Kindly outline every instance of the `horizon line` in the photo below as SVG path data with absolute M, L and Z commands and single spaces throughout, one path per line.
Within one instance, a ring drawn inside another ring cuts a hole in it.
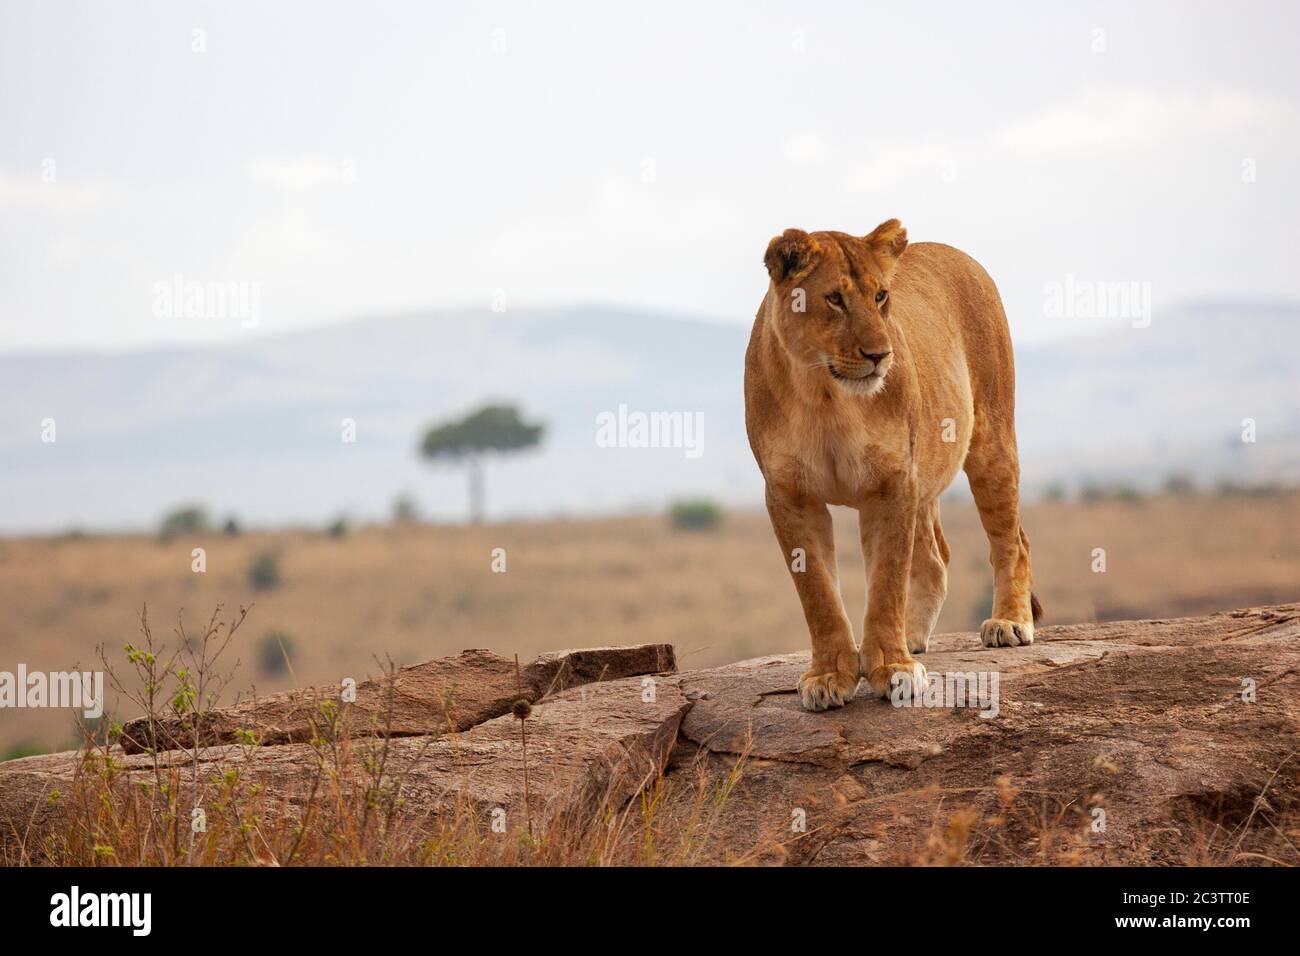
M 338 330 L 349 326 L 427 316 L 448 318 L 458 315 L 515 317 L 522 316 L 542 317 L 566 313 L 600 312 L 642 318 L 659 318 L 681 323 L 744 328 L 753 320 L 745 317 L 734 320 L 717 314 L 674 311 L 666 308 L 590 300 L 529 304 L 498 312 L 481 305 L 435 305 L 387 309 L 369 314 L 353 314 L 313 320 L 270 333 L 241 337 L 234 331 L 230 336 L 207 340 L 72 347 L 0 349 L 0 360 L 138 356 L 179 353 L 207 349 L 228 349 L 273 342 L 293 337 Z M 1202 310 L 1214 307 L 1247 307 L 1257 310 L 1273 308 L 1300 309 L 1300 297 L 1213 293 L 1184 297 L 1175 301 L 1172 311 Z

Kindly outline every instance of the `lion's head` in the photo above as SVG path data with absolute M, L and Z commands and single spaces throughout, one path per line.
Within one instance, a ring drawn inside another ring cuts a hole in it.
M 777 296 L 774 313 L 776 336 L 797 367 L 828 375 L 845 391 L 868 396 L 881 390 L 893 361 L 889 314 L 889 285 L 907 241 L 906 231 L 897 219 L 890 219 L 862 238 L 838 232 L 813 232 L 790 229 L 770 241 L 764 259 Z

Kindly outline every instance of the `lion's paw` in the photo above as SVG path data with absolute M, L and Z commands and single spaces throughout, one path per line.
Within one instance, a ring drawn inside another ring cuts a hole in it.
M 844 706 L 855 694 L 859 681 L 858 675 L 833 671 L 822 673 L 810 671 L 802 675 L 798 683 L 798 689 L 802 706 L 808 711 L 822 711 L 832 708 Z
M 1026 646 L 1033 643 L 1034 633 L 1033 623 L 1021 623 L 1000 619 L 989 619 L 983 623 L 980 634 L 983 647 L 1007 647 Z
M 881 665 L 873 669 L 867 677 L 869 686 L 873 694 L 878 697 L 889 697 L 897 692 L 904 698 L 920 697 L 927 685 L 927 670 L 919 661 L 912 661 Z

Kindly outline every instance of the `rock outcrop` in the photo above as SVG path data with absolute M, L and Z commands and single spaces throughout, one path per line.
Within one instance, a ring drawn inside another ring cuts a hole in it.
M 692 828 L 692 861 L 859 865 L 900 862 L 1055 863 L 1295 862 L 1295 823 L 1300 805 L 1300 604 L 1183 619 L 1042 627 L 1030 647 L 983 649 L 975 634 L 939 635 L 923 659 L 933 679 L 918 707 L 859 696 L 845 708 L 815 715 L 801 710 L 793 687 L 809 658 L 805 652 L 677 673 L 669 646 L 570 651 L 541 658 L 515 673 L 515 663 L 480 650 L 400 671 L 395 681 L 367 683 L 339 713 L 354 748 L 386 739 L 385 755 L 403 772 L 402 811 L 422 820 L 448 806 L 543 822 L 616 809 L 655 780 L 658 818 Z M 267 699 L 211 715 L 196 755 L 190 728 L 172 721 L 154 731 L 160 753 L 145 753 L 148 730 L 133 721 L 112 758 L 129 785 L 156 779 L 156 761 L 186 779 L 195 766 L 237 767 L 290 810 L 303 804 L 321 756 L 319 708 L 339 692 L 331 688 Z M 64 811 L 49 794 L 69 789 L 82 758 L 70 752 L 0 763 L 0 846 L 7 859 L 33 859 Z M 701 785 L 726 805 L 701 823 Z M 523 729 L 511 709 L 521 697 L 528 702 Z
M 466 649 L 459 656 L 434 660 L 395 671 L 392 679 L 369 680 L 355 685 L 353 698 L 339 711 L 349 736 L 427 736 L 467 729 L 508 712 L 517 699 L 530 701 L 582 684 L 675 670 L 675 660 L 672 645 L 650 644 L 553 652 L 519 668 L 514 661 L 482 649 Z M 340 701 L 343 688 L 337 685 L 280 693 L 207 714 L 197 726 L 202 747 L 251 740 L 264 746 L 309 741 L 319 730 L 323 702 Z M 195 721 L 172 716 L 152 721 L 140 717 L 125 724 L 119 743 L 127 754 L 190 748 L 195 744 Z

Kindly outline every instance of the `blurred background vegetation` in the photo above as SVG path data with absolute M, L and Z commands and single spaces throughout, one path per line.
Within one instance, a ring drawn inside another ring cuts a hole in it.
M 213 604 L 252 605 L 249 628 L 238 640 L 235 690 L 263 694 L 298 684 L 330 683 L 377 674 L 376 658 L 408 664 L 477 646 L 526 659 L 558 647 L 661 641 L 676 644 L 684 668 L 806 649 L 803 617 L 765 512 L 727 509 L 707 497 L 680 499 L 665 510 L 609 518 L 452 525 L 422 521 L 414 494 L 395 502 L 389 523 L 350 523 L 340 518 L 318 528 L 274 529 L 244 527 L 234 536 L 204 519 L 197 504 L 168 510 L 153 535 L 69 535 L 0 540 L 0 600 L 6 608 L 0 658 L 45 670 L 95 667 L 94 647 L 102 642 L 111 654 L 132 638 L 141 600 L 146 597 L 158 633 L 177 612 L 205 620 Z M 1023 509 L 1047 623 L 1184 615 L 1300 599 L 1300 490 L 1271 484 L 1202 486 L 1175 474 L 1155 493 L 1116 484 L 1050 490 Z M 992 594 L 987 545 L 973 505 L 956 492 L 943 502 L 943 524 L 952 549 L 949 596 L 938 627 L 943 631 L 971 631 L 988 613 Z M 73 718 L 65 712 L 21 710 L 0 714 L 0 756 L 68 746 L 73 740 Z M 854 512 L 833 508 L 842 588 L 857 629 L 865 608 L 864 575 Z M 506 548 L 508 572 L 489 573 L 494 548 Z M 190 571 L 193 547 L 206 549 L 206 573 Z M 1092 571 L 1095 548 L 1106 549 L 1106 573 Z

